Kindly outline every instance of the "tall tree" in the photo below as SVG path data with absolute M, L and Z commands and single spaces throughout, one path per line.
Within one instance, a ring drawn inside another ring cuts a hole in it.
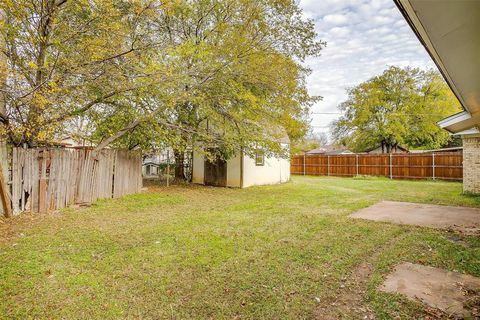
M 0 213 L 2 213 L 7 217 L 11 216 L 11 211 L 10 200 L 8 194 L 8 189 L 6 181 L 8 181 L 8 175 L 9 171 L 8 164 L 7 141 L 4 130 L 0 130 L 0 197 L 2 201 L 2 207 L 0 207 Z M 7 64 L 4 55 L 0 55 L 0 119 L 6 119 L 6 107 L 5 90 L 7 75 Z M 0 37 L 0 51 L 5 49 L 5 44 L 4 40 Z M 0 9 L 0 25 L 4 20 L 4 12 Z
M 5 41 L 7 48 L 0 53 L 7 59 L 7 78 L 5 91 L 7 114 L 2 120 L 10 141 L 16 145 L 49 142 L 67 134 L 89 141 L 99 150 L 109 145 L 131 148 L 147 148 L 151 145 L 171 144 L 179 158 L 185 149 L 194 147 L 203 150 L 214 145 L 224 157 L 239 149 L 252 153 L 258 146 L 278 155 L 284 151 L 278 142 L 280 127 L 285 128 L 292 139 L 303 136 L 308 129 L 308 108 L 317 99 L 307 94 L 305 78 L 309 71 L 302 63 L 307 56 L 318 55 L 324 44 L 316 39 L 313 22 L 302 17 L 302 13 L 294 0 L 165 0 L 11 0 L 0 2 L 6 18 L 0 27 L 0 35 Z
M 253 152 L 254 147 L 262 147 L 271 152 L 283 152 L 276 138 L 280 131 L 276 127 L 284 127 L 292 139 L 303 136 L 308 127 L 307 123 L 308 107 L 317 99 L 308 94 L 305 85 L 305 75 L 310 71 L 300 64 L 308 56 L 318 54 L 325 43 L 317 41 L 312 22 L 303 19 L 300 10 L 294 1 L 212 0 L 166 2 L 165 7 L 156 18 L 153 26 L 162 42 L 170 48 L 167 55 L 180 80 L 178 88 L 172 88 L 172 92 L 179 97 L 168 109 L 156 114 L 158 129 L 169 128 L 163 138 L 171 141 L 178 164 L 176 174 L 180 178 L 183 174 L 182 158 L 185 150 L 193 147 L 204 150 L 215 145 L 222 156 L 226 156 L 241 148 L 247 152 Z M 129 133 L 117 141 L 125 141 L 132 132 L 133 124 L 136 130 L 141 130 L 141 122 L 127 121 L 125 127 Z
M 154 3 L 137 0 L 80 0 L 76 1 L 62 0 L 12 0 L 0 2 L 0 7 L 5 13 L 5 18 L 0 27 L 0 35 L 7 45 L 1 54 L 7 59 L 7 83 L 4 91 L 7 105 L 6 118 L 2 119 L 11 142 L 18 145 L 25 143 L 31 145 L 55 139 L 69 125 L 68 121 L 79 117 L 100 106 L 116 108 L 115 102 L 137 101 L 142 98 L 149 87 L 158 86 L 169 78 L 166 64 L 161 65 L 152 60 L 153 53 L 158 51 L 161 44 L 149 26 L 152 17 L 159 10 Z
M 459 103 L 438 72 L 431 70 L 424 71 L 416 68 L 408 68 L 390 67 L 381 74 L 355 87 L 348 89 L 348 99 L 339 106 L 344 115 L 333 124 L 333 134 L 336 140 L 346 143 L 353 150 L 359 152 L 382 145 L 383 151 L 388 153 L 398 145 L 421 148 L 437 148 L 451 141 L 449 135 L 437 125 L 438 121 L 462 109 Z

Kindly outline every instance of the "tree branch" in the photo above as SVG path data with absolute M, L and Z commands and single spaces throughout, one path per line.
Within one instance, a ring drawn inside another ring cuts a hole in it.
M 91 108 L 97 104 L 101 103 L 110 98 L 118 94 L 127 92 L 133 90 L 133 88 L 130 88 L 126 89 L 114 91 L 113 91 L 107 94 L 97 98 L 89 102 L 82 107 L 76 109 L 71 112 L 62 115 L 56 118 L 49 120 L 52 122 L 58 122 L 63 121 L 71 117 L 73 117 L 81 114 L 87 111 Z

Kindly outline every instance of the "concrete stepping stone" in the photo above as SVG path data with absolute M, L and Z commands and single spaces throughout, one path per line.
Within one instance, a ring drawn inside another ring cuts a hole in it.
M 480 303 L 480 278 L 455 272 L 451 272 L 438 268 L 405 262 L 398 265 L 390 275 L 388 275 L 380 290 L 384 292 L 401 294 L 413 300 L 418 300 L 431 307 L 439 309 L 449 315 L 464 318 L 480 316 L 480 306 L 470 306 L 472 302 Z
M 447 206 L 403 202 L 383 201 L 368 207 L 360 210 L 350 215 L 351 218 L 354 218 L 395 223 L 444 229 L 451 229 L 468 233 L 480 233 L 480 209 L 476 208 Z

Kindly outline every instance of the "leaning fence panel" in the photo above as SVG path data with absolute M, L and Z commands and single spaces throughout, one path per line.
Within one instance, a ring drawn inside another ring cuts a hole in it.
M 463 155 L 459 152 L 450 152 L 448 153 L 421 153 L 417 154 L 413 153 L 403 154 L 356 154 L 334 155 L 297 155 L 292 157 L 291 162 L 291 173 L 298 175 L 353 176 L 359 175 L 374 176 L 382 176 L 394 179 L 432 179 L 453 180 L 462 181 L 463 177 Z
M 141 156 L 139 152 L 118 150 L 103 150 L 95 154 L 90 149 L 52 148 L 13 148 L 12 156 L 11 181 L 11 200 L 14 214 L 24 211 L 41 212 L 65 208 L 73 204 L 89 204 L 100 198 L 109 198 L 122 196 L 128 194 L 139 192 L 142 186 L 141 165 Z

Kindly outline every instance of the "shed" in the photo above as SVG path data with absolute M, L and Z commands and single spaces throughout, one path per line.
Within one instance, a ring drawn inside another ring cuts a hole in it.
M 193 151 L 192 183 L 223 187 L 234 187 L 243 188 L 256 185 L 266 185 L 282 183 L 286 182 L 290 180 L 290 159 L 286 159 L 278 156 L 268 156 L 261 150 L 256 151 L 255 156 L 252 157 L 240 150 L 234 156 L 226 160 L 218 158 L 213 161 L 209 161 L 200 151 Z M 280 142 L 282 147 L 289 150 L 290 146 L 290 142 L 287 135 Z

